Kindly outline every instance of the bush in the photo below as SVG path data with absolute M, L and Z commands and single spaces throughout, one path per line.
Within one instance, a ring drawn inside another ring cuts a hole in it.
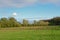
M 49 24 L 49 22 L 40 21 L 38 24 L 41 26 L 48 26 Z

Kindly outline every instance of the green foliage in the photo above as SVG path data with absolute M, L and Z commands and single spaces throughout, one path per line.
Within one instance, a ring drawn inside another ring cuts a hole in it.
M 35 25 L 33 26 L 36 26 L 38 25 L 38 23 L 35 19 L 33 24 Z
M 35 25 L 33 26 L 48 26 L 49 24 L 49 22 L 46 22 L 42 20 L 36 21 L 35 19 L 33 24 Z
M 28 20 L 24 19 L 23 18 L 23 23 L 18 22 L 15 18 L 11 17 L 9 18 L 1 18 L 0 21 L 0 27 L 14 27 L 27 26 L 42 26 L 55 25 L 60 25 L 60 17 L 56 17 L 49 20 L 40 20 L 38 21 L 34 20 L 34 23 L 30 24 Z
M 50 24 L 53 25 L 60 25 L 60 17 L 54 17 L 56 18 L 52 18 L 50 21 Z
M 22 25 L 17 21 L 16 20 L 16 19 L 12 17 L 8 19 L 6 18 L 1 18 L 0 21 L 0 27 L 20 27 Z
M 23 26 L 28 26 L 29 24 L 28 20 L 24 19 L 23 20 Z
M 6 18 L 2 18 L 1 17 L 0 22 L 1 27 L 8 27 L 8 19 Z
M 49 24 L 49 22 L 47 22 L 40 20 L 39 22 L 38 20 L 38 25 L 43 26 L 48 26 Z

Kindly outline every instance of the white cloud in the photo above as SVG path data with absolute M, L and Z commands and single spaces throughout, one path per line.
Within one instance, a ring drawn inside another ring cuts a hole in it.
M 60 5 L 60 0 L 0 0 L 0 7 L 23 7 L 31 5 L 38 3 L 42 4 L 46 4 L 50 3 L 56 5 Z
M 14 16 L 16 16 L 18 14 L 14 12 L 13 15 Z

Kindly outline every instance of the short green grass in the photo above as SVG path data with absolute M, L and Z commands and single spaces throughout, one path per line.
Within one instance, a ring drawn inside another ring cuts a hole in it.
M 60 40 L 60 30 L 14 30 L 16 31 L 10 30 L 0 30 L 0 40 Z

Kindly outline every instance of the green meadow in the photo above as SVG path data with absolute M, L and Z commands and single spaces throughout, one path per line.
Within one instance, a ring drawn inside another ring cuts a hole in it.
M 21 29 L 20 31 L 20 28 L 4 28 L 0 29 L 0 40 L 60 40 L 60 30 L 38 30 L 32 29 L 34 30 L 30 29 L 31 30 L 27 29 Z

